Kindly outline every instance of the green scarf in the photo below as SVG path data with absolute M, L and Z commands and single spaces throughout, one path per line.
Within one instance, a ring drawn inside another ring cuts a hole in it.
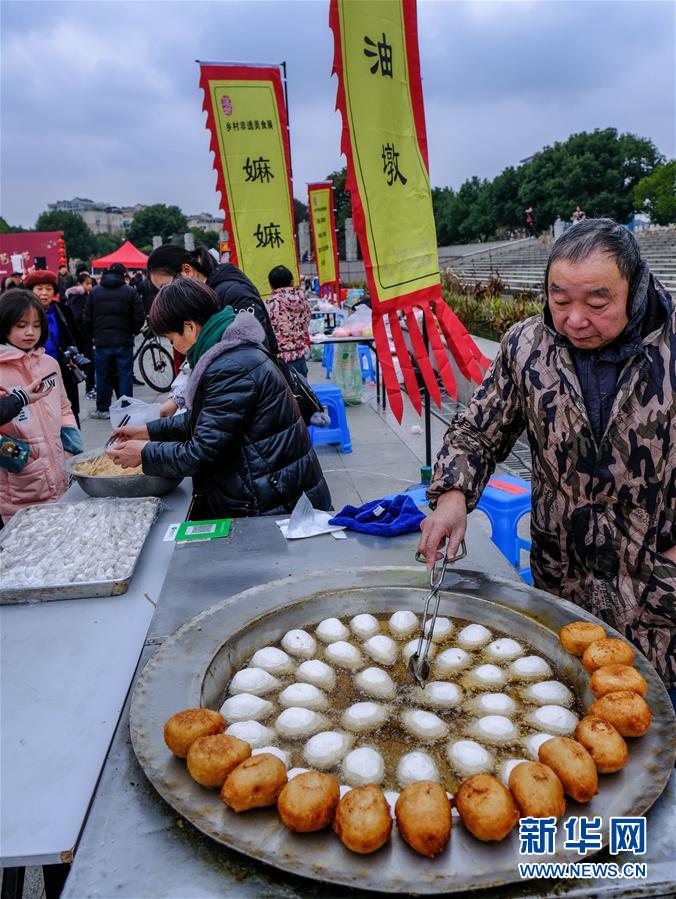
M 196 342 L 189 350 L 187 354 L 187 359 L 192 370 L 194 370 L 197 363 L 201 356 L 220 341 L 224 332 L 235 319 L 235 313 L 231 306 L 226 306 L 222 311 L 210 317 L 201 329 Z

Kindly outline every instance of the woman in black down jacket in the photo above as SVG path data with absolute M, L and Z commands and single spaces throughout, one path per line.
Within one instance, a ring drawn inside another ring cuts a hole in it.
M 219 517 L 242 517 L 290 512 L 304 491 L 315 508 L 331 509 L 330 494 L 297 404 L 281 372 L 262 346 L 263 330 L 253 315 L 236 315 L 229 306 L 219 311 L 218 299 L 210 288 L 192 279 L 179 279 L 160 289 L 150 312 L 150 323 L 155 333 L 169 338 L 177 351 L 188 355 L 192 371 L 185 395 L 186 413 L 141 425 L 129 425 L 112 432 L 119 438 L 108 454 L 125 468 L 142 464 L 144 473 L 169 477 L 191 476 L 193 480 L 192 520 Z

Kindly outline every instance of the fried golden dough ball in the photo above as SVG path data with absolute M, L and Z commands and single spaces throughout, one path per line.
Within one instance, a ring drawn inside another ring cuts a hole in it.
M 551 817 L 560 818 L 565 812 L 566 806 L 562 784 L 556 774 L 547 766 L 537 762 L 525 761 L 513 768 L 509 778 L 509 789 L 520 811 L 522 817 Z
M 373 783 L 365 786 L 355 788 L 346 793 L 339 802 L 333 823 L 333 829 L 346 847 L 356 853 L 367 854 L 375 851 L 381 847 L 389 840 L 392 828 L 392 820 L 390 808 L 381 789 Z
M 451 805 L 444 789 L 438 784 L 431 781 L 419 781 L 408 785 L 400 794 L 395 806 L 395 815 L 401 836 L 414 850 L 425 856 L 432 857 L 444 850 L 450 838 L 452 822 Z
M 300 833 L 317 831 L 327 826 L 333 820 L 340 796 L 339 784 L 336 775 L 310 771 L 296 776 L 284 786 L 277 801 L 278 811 L 283 822 L 289 829 Z
M 652 713 L 642 696 L 630 691 L 611 692 L 599 699 L 590 706 L 588 713 L 603 719 L 608 722 L 624 737 L 639 737 L 644 735 L 649 728 L 652 720 Z
M 595 641 L 589 645 L 582 655 L 582 665 L 591 674 L 601 667 L 618 664 L 631 665 L 634 654 L 633 647 L 621 640 L 610 638 L 606 638 Z
M 455 805 L 466 828 L 480 841 L 499 841 L 505 838 L 519 820 L 519 812 L 510 793 L 497 778 L 487 774 L 476 774 L 464 781 L 461 785 L 455 797 Z
M 598 772 L 602 774 L 615 772 L 624 767 L 628 758 L 628 748 L 626 742 L 614 727 L 609 722 L 593 715 L 587 715 L 578 724 L 575 731 L 575 739 L 586 748 L 592 757 Z
M 164 740 L 169 749 L 179 758 L 186 758 L 190 746 L 198 737 L 218 734 L 223 732 L 226 726 L 226 721 L 220 713 L 209 709 L 201 708 L 194 708 L 181 711 L 172 716 L 166 723 L 164 727 Z
M 230 772 L 251 755 L 251 746 L 244 741 L 232 736 L 224 734 L 218 734 L 199 737 L 191 744 L 187 754 L 187 767 L 190 774 L 195 781 L 204 787 L 221 787 Z
M 580 621 L 574 621 L 564 626 L 559 633 L 560 642 L 565 650 L 575 656 L 582 656 L 584 652 L 591 643 L 606 638 L 606 633 L 600 625 L 592 622 Z
M 235 768 L 228 776 L 219 794 L 223 802 L 237 812 L 275 804 L 282 789 L 287 781 L 286 767 L 278 757 L 269 753 L 261 753 L 247 759 Z
M 566 794 L 580 803 L 589 802 L 598 791 L 598 780 L 597 769 L 591 756 L 587 750 L 575 740 L 565 737 L 555 737 L 544 742 L 539 749 L 539 761 L 550 768 L 558 777 Z
M 589 684 L 591 691 L 597 699 L 611 692 L 629 691 L 645 696 L 648 686 L 647 682 L 643 677 L 634 667 L 623 664 L 613 664 L 599 668 L 592 674 Z

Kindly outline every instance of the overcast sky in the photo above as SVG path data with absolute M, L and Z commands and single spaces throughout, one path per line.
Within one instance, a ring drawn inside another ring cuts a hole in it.
M 177 203 L 186 213 L 219 211 L 195 59 L 287 63 L 295 196 L 306 200 L 305 182 L 320 179 L 345 164 L 339 150 L 340 116 L 334 111 L 337 79 L 330 77 L 333 46 L 328 23 L 328 0 L 247 0 L 243 2 L 126 2 L 1 0 L 2 98 L 1 214 L 13 225 L 31 226 L 48 202 L 80 196 L 119 205 Z M 612 127 L 651 138 L 665 156 L 676 157 L 675 45 L 676 7 L 673 2 L 594 2 L 587 0 L 494 3 L 421 0 L 417 6 L 432 185 L 457 187 L 472 174 L 490 178 L 545 146 L 578 131 Z

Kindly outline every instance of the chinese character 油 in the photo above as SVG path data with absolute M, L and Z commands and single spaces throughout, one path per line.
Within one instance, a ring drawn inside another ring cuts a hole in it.
M 256 248 L 264 248 L 269 246 L 276 248 L 283 244 L 284 240 L 281 235 L 280 230 L 280 226 L 271 222 L 269 225 L 263 226 L 259 224 L 254 234 L 257 241 Z
M 602 821 L 600 816 L 589 818 L 585 816 L 572 816 L 564 822 L 564 828 L 566 832 L 565 849 L 572 849 L 581 854 L 600 849 L 602 845 L 602 836 L 601 831 Z
M 247 176 L 245 180 L 248 182 L 253 182 L 258 181 L 267 183 L 275 176 L 271 171 L 269 164 L 270 160 L 262 157 L 253 160 L 247 157 L 246 162 L 243 168 Z
M 374 62 L 370 67 L 371 74 L 375 74 L 380 67 L 381 76 L 387 76 L 393 79 L 392 52 L 392 47 L 387 42 L 385 33 L 383 31 L 382 40 L 376 43 L 368 36 L 364 36 L 364 41 L 367 46 L 363 50 L 364 55 L 368 58 L 373 58 L 377 57 Z M 376 48 L 375 50 L 370 48 Z
M 387 175 L 387 180 L 388 186 L 392 186 L 395 180 L 399 179 L 404 186 L 407 182 L 407 178 L 400 172 L 398 163 L 399 155 L 393 144 L 388 143 L 382 146 L 383 173 Z
M 521 818 L 519 824 L 519 854 L 545 855 L 554 853 L 557 828 L 556 818 L 552 816 L 545 818 L 535 818 L 531 817 Z
M 645 855 L 647 844 L 646 817 L 610 817 L 610 843 L 609 848 L 610 854 L 615 855 L 623 851 L 627 851 L 637 855 Z

